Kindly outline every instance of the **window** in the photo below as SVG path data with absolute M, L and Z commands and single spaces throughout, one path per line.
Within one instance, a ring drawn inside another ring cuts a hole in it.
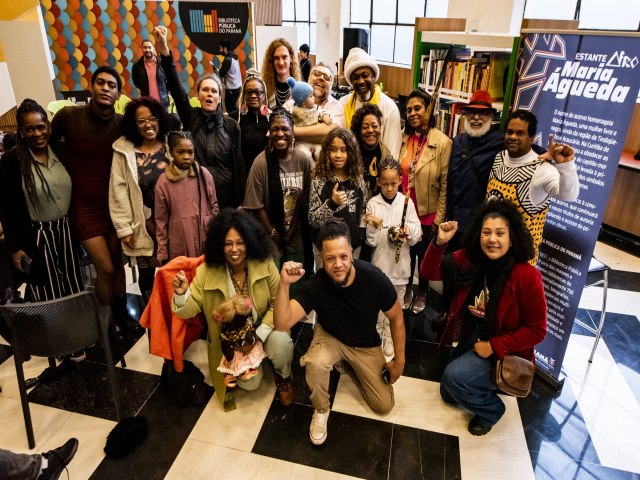
M 411 65 L 412 61 L 414 26 L 416 17 L 435 16 L 446 16 L 446 6 L 449 0 L 351 0 L 350 7 L 350 28 L 363 28 L 369 32 L 370 54 L 379 61 L 404 65 Z
M 626 30 L 637 31 L 640 25 L 640 2 L 636 0 L 569 0 L 562 2 L 555 0 L 528 0 L 525 7 L 524 18 L 567 20 L 579 19 L 579 29 L 610 30 Z
M 304 43 L 309 45 L 311 51 L 315 51 L 316 31 L 316 0 L 282 0 L 282 13 L 283 17 L 282 26 L 295 26 L 297 29 L 298 41 L 299 45 L 295 45 L 294 50 Z

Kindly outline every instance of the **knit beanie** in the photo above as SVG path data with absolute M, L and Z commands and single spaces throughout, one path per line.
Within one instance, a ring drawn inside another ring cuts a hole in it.
M 313 88 L 307 83 L 299 81 L 297 82 L 293 77 L 289 77 L 287 81 L 290 87 L 291 91 L 291 96 L 296 106 L 301 106 L 307 97 L 313 92 Z
M 351 82 L 351 76 L 354 71 L 362 67 L 368 67 L 373 71 L 374 83 L 379 78 L 379 68 L 375 60 L 368 54 L 360 48 L 355 47 L 350 50 L 347 58 L 344 64 L 344 72 L 347 83 L 351 86 L 353 86 Z

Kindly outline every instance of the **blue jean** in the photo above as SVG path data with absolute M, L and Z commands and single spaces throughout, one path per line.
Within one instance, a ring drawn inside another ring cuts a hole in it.
M 18 454 L 4 449 L 0 449 L 0 477 L 7 480 L 27 480 L 36 479 L 40 474 L 42 458 L 41 454 Z
M 477 422 L 484 426 L 492 426 L 499 421 L 505 411 L 505 406 L 502 400 L 497 395 L 497 389 L 492 379 L 492 373 L 494 361 L 490 358 L 482 358 L 472 349 L 452 360 L 446 367 L 443 373 L 440 386 L 440 392 L 444 401 L 448 403 L 461 406 L 475 414 Z

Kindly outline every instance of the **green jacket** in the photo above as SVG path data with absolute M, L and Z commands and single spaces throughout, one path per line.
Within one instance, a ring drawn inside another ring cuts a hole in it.
M 230 410 L 235 408 L 232 395 L 227 396 L 224 381 L 224 375 L 217 370 L 223 355 L 220 342 L 220 325 L 213 317 L 213 311 L 226 299 L 236 295 L 226 266 L 218 267 L 211 267 L 203 264 L 196 270 L 196 275 L 190 286 L 190 295 L 185 305 L 179 309 L 173 304 L 174 312 L 182 318 L 191 318 L 200 312 L 204 313 L 208 326 L 208 334 L 207 343 L 210 374 L 215 391 L 225 410 Z M 277 267 L 272 259 L 262 261 L 248 260 L 247 265 L 250 296 L 257 316 L 256 325 L 256 332 L 263 342 L 274 328 L 273 319 L 273 305 L 277 290 L 280 276 Z

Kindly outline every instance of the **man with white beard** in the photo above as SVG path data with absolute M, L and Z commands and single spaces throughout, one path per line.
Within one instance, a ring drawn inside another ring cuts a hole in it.
M 473 93 L 468 104 L 464 106 L 462 113 L 463 117 L 463 133 L 456 136 L 453 140 L 451 156 L 449 161 L 447 190 L 446 217 L 447 221 L 453 220 L 458 222 L 458 230 L 455 236 L 449 243 L 448 251 L 458 250 L 465 227 L 473 212 L 485 200 L 490 171 L 496 156 L 504 147 L 504 135 L 497 130 L 492 130 L 492 121 L 496 110 L 492 105 L 493 99 L 487 91 L 478 90 Z

